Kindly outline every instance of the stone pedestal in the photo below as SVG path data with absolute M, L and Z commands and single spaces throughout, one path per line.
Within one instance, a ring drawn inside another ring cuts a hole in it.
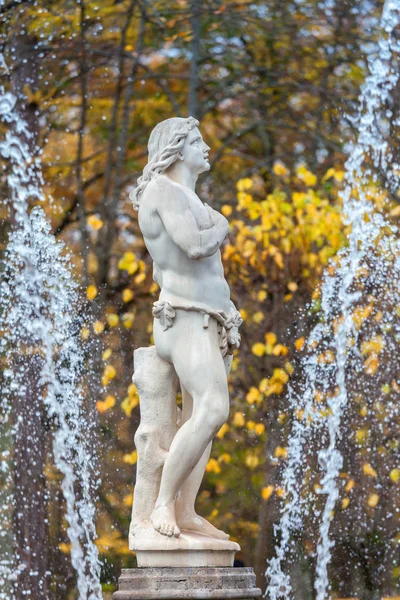
M 146 528 L 135 528 L 134 533 L 130 538 L 130 549 L 136 552 L 137 564 L 139 568 L 166 567 L 233 567 L 235 553 L 240 551 L 240 546 L 236 543 L 229 540 L 222 540 L 213 538 L 196 533 L 182 530 L 179 538 L 162 536 L 150 526 Z
M 251 600 L 261 597 L 261 590 L 256 587 L 256 579 L 252 568 L 210 567 L 158 567 L 150 568 L 124 569 L 119 580 L 119 591 L 114 593 L 113 600 L 188 600 L 192 599 L 203 600 L 218 600 L 222 599 Z

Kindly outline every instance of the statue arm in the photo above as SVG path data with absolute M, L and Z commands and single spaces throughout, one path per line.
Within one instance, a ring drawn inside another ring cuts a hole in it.
M 167 232 L 176 245 L 190 258 L 196 260 L 210 256 L 219 249 L 229 230 L 229 225 L 227 220 L 219 213 L 214 212 L 216 216 L 212 216 L 212 226 L 208 229 L 200 230 L 194 216 L 190 210 L 184 191 L 178 190 L 173 194 L 169 194 L 165 196 L 157 202 L 157 211 Z

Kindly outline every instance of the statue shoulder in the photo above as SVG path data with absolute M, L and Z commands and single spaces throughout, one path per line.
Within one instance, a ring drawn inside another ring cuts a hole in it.
M 189 204 L 189 197 L 182 186 L 172 181 L 167 177 L 163 175 L 159 175 L 159 176 L 151 180 L 144 191 L 143 196 L 143 206 L 147 206 L 147 209 L 156 210 L 161 204 L 170 206 L 170 208 L 177 207 L 181 208 Z

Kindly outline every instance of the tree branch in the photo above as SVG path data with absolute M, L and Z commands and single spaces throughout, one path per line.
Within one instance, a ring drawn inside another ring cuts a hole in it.
M 137 2 L 137 0 L 131 0 L 124 25 L 121 32 L 118 57 L 118 76 L 109 132 L 109 139 L 106 163 L 103 196 L 103 200 L 100 206 L 100 212 L 104 225 L 98 239 L 97 247 L 100 267 L 98 271 L 98 279 L 101 283 L 104 280 L 107 267 L 107 262 L 106 257 L 108 250 L 106 245 L 106 241 L 108 237 L 108 229 L 115 227 L 111 221 L 110 206 L 110 202 L 109 198 L 110 194 L 113 165 L 113 157 L 117 135 L 117 127 L 119 107 L 123 89 L 123 85 L 125 61 L 125 49 L 127 32 L 131 22 Z
M 82 169 L 83 149 L 84 135 L 86 123 L 87 105 L 87 85 L 86 52 L 85 29 L 85 0 L 80 0 L 80 44 L 81 48 L 80 67 L 81 112 L 79 129 L 78 134 L 78 144 L 76 162 L 77 198 L 77 203 L 79 214 L 82 252 L 83 270 L 83 275 L 85 287 L 88 285 L 88 263 L 89 237 L 86 224 L 85 207 L 85 199 L 82 178 Z

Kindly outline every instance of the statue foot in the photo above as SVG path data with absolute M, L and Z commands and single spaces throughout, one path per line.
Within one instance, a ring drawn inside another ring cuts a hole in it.
M 171 537 L 179 537 L 180 531 L 176 523 L 175 514 L 174 504 L 173 503 L 169 505 L 162 505 L 156 506 L 152 513 L 151 517 L 151 521 L 154 529 L 163 535 Z
M 228 540 L 230 536 L 221 530 L 218 529 L 205 519 L 193 512 L 192 514 L 181 514 L 178 519 L 180 528 L 183 529 L 201 534 L 210 537 L 223 540 Z

